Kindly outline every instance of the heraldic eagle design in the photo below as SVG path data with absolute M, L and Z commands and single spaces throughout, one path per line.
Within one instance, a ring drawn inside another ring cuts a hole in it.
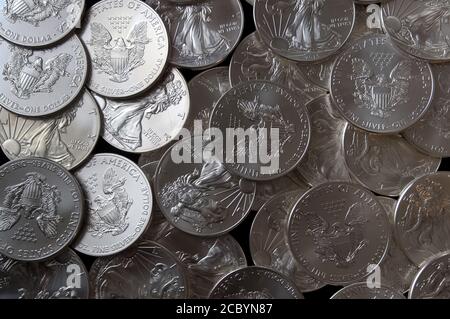
M 128 80 L 130 71 L 146 63 L 143 59 L 146 44 L 151 41 L 147 36 L 147 22 L 144 21 L 136 24 L 125 40 L 123 37 L 114 38 L 103 24 L 95 22 L 91 23 L 91 39 L 89 44 L 93 46 L 92 59 L 94 69 L 104 72 L 110 76 L 109 80 L 120 83 Z
M 370 114 L 382 118 L 388 118 L 395 110 L 396 106 L 407 98 L 410 79 L 412 72 L 411 62 L 404 60 L 397 63 L 388 76 L 382 72 L 375 74 L 368 63 L 362 59 L 356 57 L 351 60 L 353 72 L 352 79 L 354 82 L 354 93 L 355 103 L 361 107 L 365 107 L 370 110 Z
M 72 2 L 71 0 L 6 0 L 6 6 L 4 9 L 5 15 L 13 24 L 17 21 L 21 21 L 30 23 L 35 26 L 39 26 L 39 23 L 53 16 L 59 16 L 59 14 L 62 10 L 67 8 Z
M 4 79 L 9 81 L 13 86 L 11 91 L 18 97 L 24 99 L 28 99 L 32 93 L 42 92 L 49 93 L 53 92 L 52 88 L 62 76 L 68 76 L 69 74 L 66 70 L 68 65 L 73 58 L 70 54 L 65 53 L 61 53 L 54 57 L 44 62 L 41 57 L 33 57 L 33 51 L 20 47 L 10 45 L 10 51 L 11 53 L 9 62 L 4 66 L 3 73 Z
M 36 220 L 38 227 L 47 238 L 55 238 L 58 234 L 57 229 L 57 225 L 62 221 L 62 217 L 57 214 L 57 205 L 61 200 L 60 193 L 55 186 L 47 185 L 45 176 L 34 172 L 28 173 L 25 181 L 16 185 L 10 186 L 5 189 L 6 194 L 3 202 L 3 206 L 0 209 L 0 231 L 6 231 L 11 229 L 22 217 L 31 220 Z

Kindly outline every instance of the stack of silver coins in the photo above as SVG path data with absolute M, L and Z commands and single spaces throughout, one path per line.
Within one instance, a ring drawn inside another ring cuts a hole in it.
M 0 298 L 44 299 L 53 298 L 132 298 L 299 299 L 317 296 L 336 299 L 407 298 L 450 298 L 450 172 L 442 171 L 450 154 L 450 0 L 247 0 L 104 0 L 86 5 L 84 0 L 0 0 L 0 144 L 5 156 L 0 171 Z

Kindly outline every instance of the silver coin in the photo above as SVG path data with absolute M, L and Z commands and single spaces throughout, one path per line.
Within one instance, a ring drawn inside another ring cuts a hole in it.
M 217 103 L 211 115 L 210 128 L 219 128 L 222 132 L 226 132 L 228 128 L 239 128 L 254 134 L 256 139 L 267 139 L 267 145 L 277 144 L 271 152 L 271 163 L 263 163 L 260 156 L 249 156 L 254 155 L 252 147 L 258 147 L 260 155 L 266 151 L 261 148 L 261 143 L 256 141 L 248 141 L 244 138 L 237 138 L 231 148 L 233 150 L 232 154 L 226 154 L 225 165 L 230 172 L 252 180 L 268 180 L 276 178 L 288 173 L 298 164 L 305 154 L 310 139 L 310 123 L 305 106 L 305 99 L 276 84 L 264 81 L 253 81 L 239 84 L 227 92 Z M 276 128 L 278 134 L 272 138 Z
M 186 298 L 188 294 L 186 275 L 183 268 L 174 255 L 161 245 L 151 241 L 144 240 L 115 256 L 98 258 L 94 263 L 89 274 L 94 299 L 170 299 Z
M 392 236 L 388 252 L 380 266 L 381 283 L 393 288 L 402 293 L 407 292 L 416 274 L 419 270 L 408 258 L 397 243 L 395 237 Z M 377 198 L 385 210 L 388 215 L 388 218 L 391 225 L 392 232 L 394 233 L 394 228 L 395 208 L 397 204 L 396 200 L 391 198 L 378 196 Z
M 234 176 L 229 173 L 221 162 L 208 151 L 209 141 L 205 141 L 202 136 L 195 136 L 183 140 L 175 144 L 162 158 L 156 172 L 155 194 L 160 208 L 165 216 L 175 227 L 189 234 L 200 236 L 218 236 L 228 232 L 242 222 L 249 213 L 255 194 L 255 183 Z M 173 158 L 173 154 L 180 154 L 181 151 L 191 154 L 184 155 L 190 160 L 176 164 Z
M 351 181 L 350 174 L 345 163 L 344 152 L 343 147 L 341 142 L 345 126 L 347 122 L 341 118 L 339 114 L 333 109 L 329 95 L 326 95 L 309 102 L 306 106 L 311 123 L 311 137 L 309 145 L 305 155 L 297 167 L 297 169 L 307 182 L 313 186 L 329 181 Z
M 289 217 L 287 237 L 289 245 L 293 255 L 306 272 L 323 282 L 331 284 L 345 284 L 357 281 L 369 275 L 368 268 L 379 265 L 387 251 L 391 234 L 391 230 L 385 211 L 374 195 L 359 185 L 342 182 L 328 182 L 313 188 L 302 196 L 294 206 Z
M 408 298 L 412 299 L 450 299 L 450 252 L 447 251 L 433 256 L 422 267 L 412 283 Z
M 159 209 L 157 205 L 156 206 L 152 213 L 152 217 L 151 222 L 149 226 L 144 234 L 142 238 L 145 239 L 157 242 L 160 242 L 166 234 L 170 232 L 174 228 L 172 225 L 165 217 Z
M 321 288 L 325 285 L 308 274 L 298 265 L 289 249 L 286 239 L 286 228 L 288 216 L 293 205 L 298 197 L 304 193 L 303 191 L 295 191 L 284 193 L 274 197 L 261 207 L 253 221 L 250 233 L 250 250 L 254 265 L 270 268 L 283 274 L 292 280 L 301 292 L 307 292 L 316 290 Z
M 266 80 L 283 86 L 309 100 L 313 99 L 326 93 L 326 91 L 306 80 L 297 62 L 280 57 L 264 44 L 260 39 L 259 35 L 255 32 L 246 37 L 239 45 L 233 55 L 230 64 L 230 80 L 233 87 L 244 82 L 256 80 Z
M 89 285 L 87 271 L 82 261 L 71 249 L 68 249 L 50 260 L 39 262 L 23 262 L 10 259 L 0 255 L 0 299 L 87 299 L 89 296 Z
M 142 166 L 141 167 L 142 172 L 144 173 L 150 184 L 152 188 L 153 191 L 154 187 L 154 183 L 157 167 L 159 165 L 159 161 L 154 161 L 156 162 L 151 162 L 146 164 Z
M 114 98 L 129 97 L 144 91 L 152 85 L 163 73 L 169 55 L 169 38 L 163 22 L 156 12 L 142 1 L 132 0 L 124 0 L 118 1 L 102 0 L 94 5 L 87 11 L 81 36 L 91 59 L 91 73 L 87 85 L 91 90 L 103 96 Z
M 79 22 L 84 9 L 84 0 L 67 0 L 45 1 L 9 0 L 0 0 L 0 8 L 2 8 L 0 15 L 0 36 L 14 43 L 25 46 L 30 47 L 49 45 L 63 38 L 74 29 Z
M 156 162 L 154 161 L 159 162 L 162 157 L 167 151 L 169 149 L 173 146 L 174 142 L 169 142 L 169 143 L 162 147 L 156 150 L 148 152 L 145 152 L 141 154 L 138 161 L 138 165 L 141 167 L 149 163 Z
M 75 250 L 90 256 L 105 256 L 115 254 L 125 249 L 134 243 L 145 231 L 150 221 L 152 209 L 152 192 L 149 182 L 139 167 L 127 158 L 114 154 L 95 154 L 90 160 L 77 170 L 75 174 L 85 192 L 88 212 L 85 224 L 73 246 Z
M 192 131 L 195 135 L 203 133 L 203 131 L 197 133 L 194 130 L 194 125 L 195 121 L 202 121 L 202 129 L 205 130 L 209 127 L 210 116 L 213 109 L 218 100 L 231 88 L 228 67 L 218 67 L 203 72 L 194 77 L 188 84 L 191 100 L 191 106 L 189 118 L 185 126 Z
M 273 270 L 266 268 L 253 266 L 239 269 L 225 276 L 212 290 L 209 296 L 212 299 L 303 299 L 303 295 L 298 290 L 292 281 L 283 275 Z
M 181 73 L 177 69 L 173 68 L 164 75 L 161 82 L 156 85 L 143 95 L 134 99 L 120 100 L 114 100 L 95 95 L 103 114 L 103 121 L 104 125 L 103 138 L 111 145 L 123 151 L 135 153 L 140 153 L 153 151 L 162 147 L 177 138 L 188 116 L 190 101 L 187 85 Z
M 355 283 L 347 286 L 343 288 L 334 294 L 330 299 L 406 299 L 402 294 L 391 287 L 383 285 L 379 287 L 368 287 L 367 283 Z
M 204 238 L 189 235 L 170 226 L 162 236 L 158 242 L 174 253 L 183 264 L 186 269 L 189 283 L 189 297 L 194 298 L 207 298 L 211 290 L 219 280 L 229 273 L 240 268 L 248 266 L 245 255 L 239 243 L 230 235 L 225 235 L 218 238 Z
M 450 45 L 447 40 L 450 35 L 450 29 L 447 22 L 450 16 L 450 3 L 446 0 L 393 0 L 383 4 L 382 11 L 382 15 L 385 28 L 390 37 L 401 49 L 414 56 L 431 61 L 450 61 Z
M 354 4 L 352 0 L 306 0 L 283 1 L 273 0 L 255 0 L 254 15 L 256 28 L 264 42 L 277 54 L 293 60 L 306 62 L 323 60 L 337 52 L 347 40 L 353 27 L 355 15 Z
M 395 217 L 395 229 L 397 242 L 401 247 L 410 260 L 420 267 L 424 264 L 427 259 L 438 253 L 450 250 L 450 238 L 448 235 L 450 231 L 449 206 L 450 198 L 450 173 L 446 172 L 437 172 L 437 173 L 426 175 L 416 179 L 407 186 L 401 194 L 396 208 Z
M 62 166 L 49 160 L 41 158 L 27 158 L 8 162 L 0 167 L 0 198 L 2 198 L 2 204 L 0 208 L 0 254 L 17 260 L 28 261 L 36 261 L 49 258 L 57 254 L 69 245 L 77 234 L 80 228 L 84 207 L 84 203 L 82 191 L 76 179 Z
M 423 152 L 432 156 L 441 157 L 450 157 L 450 125 L 449 127 L 450 119 L 449 109 L 450 103 L 450 91 L 449 86 L 450 80 L 449 76 L 450 72 L 450 64 L 433 64 L 431 67 L 433 71 L 435 82 L 435 95 L 429 109 L 424 116 L 415 124 L 407 130 L 403 132 L 405 138 Z
M 244 22 L 243 10 L 239 0 L 209 0 L 197 1 L 193 3 L 178 5 L 162 0 L 145 0 L 145 2 L 155 9 L 163 19 L 171 38 L 172 51 L 170 58 L 170 62 L 179 67 L 195 69 L 203 69 L 211 67 L 220 63 L 231 53 L 237 44 L 242 34 Z
M 0 107 L 0 141 L 2 150 L 10 160 L 29 157 L 43 157 L 54 161 L 62 165 L 67 169 L 71 169 L 77 166 L 89 156 L 95 146 L 100 134 L 101 120 L 97 104 L 91 95 L 87 90 L 83 90 L 83 94 L 61 112 L 45 117 L 34 118 L 17 115 L 5 109 Z
M 246 2 L 253 6 L 255 2 L 255 0 L 246 0 Z
M 336 60 L 333 68 L 331 80 L 331 94 L 334 103 L 345 118 L 354 125 L 368 131 L 379 133 L 393 133 L 401 131 L 414 124 L 424 115 L 432 100 L 434 88 L 434 83 L 430 66 L 425 62 L 409 59 L 396 51 L 386 36 L 380 35 L 371 35 L 359 39 Z
M 404 139 L 399 135 L 383 135 L 366 132 L 348 124 L 345 129 L 343 140 L 345 159 L 353 178 L 363 185 L 376 193 L 388 196 L 398 196 L 404 187 L 411 181 L 420 176 L 437 171 L 440 165 L 441 160 L 438 158 L 431 157 L 418 151 Z
M 28 116 L 44 116 L 61 110 L 74 100 L 83 87 L 87 73 L 87 57 L 82 44 L 78 38 L 74 35 L 65 41 L 50 48 L 40 49 L 31 49 L 15 45 L 0 38 L 0 55 L 5 59 L 1 67 L 3 75 L 0 79 L 0 105 L 5 108 L 17 114 Z

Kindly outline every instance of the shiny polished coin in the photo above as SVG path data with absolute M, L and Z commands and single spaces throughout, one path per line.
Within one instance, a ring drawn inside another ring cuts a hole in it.
M 294 283 L 283 275 L 273 270 L 266 268 L 253 266 L 239 269 L 225 276 L 214 288 L 209 295 L 209 299 L 303 299 L 303 295 L 299 292 Z
M 345 162 L 343 147 L 341 142 L 345 126 L 347 122 L 333 109 L 329 95 L 325 95 L 310 102 L 306 105 L 311 124 L 311 137 L 309 145 L 305 155 L 297 167 L 298 171 L 309 184 L 313 186 L 329 181 L 351 181 L 351 177 Z
M 233 50 L 237 44 L 242 34 L 244 22 L 243 10 L 239 0 L 211 0 L 195 1 L 191 3 L 180 5 L 174 4 L 164 0 L 145 0 L 163 19 L 171 38 L 171 50 L 170 62 L 175 65 L 180 67 L 194 69 L 205 69 L 218 64 L 224 60 Z
M 412 283 L 408 298 L 412 299 L 450 299 L 450 252 L 448 251 L 433 256 L 424 264 Z
M 196 136 L 177 142 L 162 158 L 156 172 L 155 193 L 159 206 L 165 216 L 175 227 L 189 234 L 200 236 L 218 236 L 230 231 L 243 221 L 250 211 L 255 194 L 255 183 L 232 175 L 218 158 L 213 156 L 208 148 L 209 142 L 204 140 L 202 136 Z M 184 155 L 183 159 L 179 158 L 182 151 Z
M 294 206 L 289 217 L 287 236 L 289 245 L 294 257 L 299 263 L 310 275 L 323 282 L 336 285 L 349 283 L 357 281 L 369 275 L 367 267 L 380 264 L 387 251 L 391 234 L 391 230 L 386 213 L 374 195 L 370 192 L 358 185 L 344 182 L 328 182 L 313 188 L 302 196 Z
M 450 36 L 450 29 L 447 22 L 446 22 L 450 15 L 450 3 L 446 0 L 435 0 L 431 1 L 415 0 L 393 0 L 383 4 L 382 11 L 382 15 L 385 28 L 388 34 L 395 44 L 408 53 L 419 58 L 435 62 L 450 61 L 450 45 L 447 40 Z
M 435 81 L 435 94 L 429 109 L 424 116 L 415 124 L 407 130 L 403 132 L 405 138 L 423 152 L 432 156 L 441 157 L 450 157 L 450 90 L 449 86 L 450 82 L 450 64 L 432 64 L 432 69 Z
M 250 250 L 254 265 L 270 268 L 283 274 L 292 280 L 300 291 L 305 292 L 313 291 L 321 288 L 325 285 L 308 274 L 303 270 L 295 260 L 290 251 L 287 243 L 286 232 L 287 219 L 293 204 L 298 197 L 304 193 L 303 191 L 294 191 L 281 194 L 274 197 L 261 207 L 253 221 L 250 233 Z
M 343 116 L 354 125 L 365 130 L 377 133 L 393 133 L 401 131 L 409 127 L 419 120 L 426 112 L 432 100 L 434 88 L 434 83 L 430 66 L 427 63 L 411 59 L 398 53 L 386 36 L 382 35 L 371 35 L 359 39 L 337 59 L 332 71 L 331 84 L 331 94 L 334 103 Z
M 0 282 L 2 283 L 0 287 L 0 299 L 87 299 L 89 296 L 89 285 L 87 271 L 81 259 L 71 249 L 67 249 L 50 260 L 34 263 L 17 261 L 0 255 Z
M 77 251 L 90 256 L 106 256 L 118 253 L 133 244 L 145 231 L 150 221 L 152 209 L 152 193 L 150 184 L 146 177 L 139 167 L 130 160 L 122 156 L 114 154 L 96 154 L 74 173 L 80 182 L 86 196 L 87 206 L 87 217 L 83 228 L 73 246 Z
M 56 255 L 70 244 L 78 233 L 80 228 L 84 209 L 84 201 L 82 191 L 76 179 L 62 166 L 49 160 L 41 158 L 27 158 L 8 162 L 0 167 L 0 197 L 2 201 L 0 208 L 0 253 L 13 259 L 25 261 L 37 261 L 49 258 Z
M 0 107 L 0 139 L 1 147 L 6 156 L 11 160 L 19 158 L 34 157 L 41 157 L 49 159 L 62 165 L 67 169 L 71 169 L 77 166 L 89 156 L 97 142 L 100 132 L 101 120 L 97 104 L 92 96 L 87 90 L 83 90 L 82 94 L 73 102 L 61 112 L 45 117 L 34 118 L 18 115 Z
M 419 178 L 410 183 L 403 191 L 400 196 L 396 209 L 395 216 L 395 229 L 397 241 L 407 256 L 419 267 L 423 266 L 427 259 L 435 255 L 445 251 L 450 250 L 450 220 L 449 216 L 450 212 L 449 206 L 450 200 L 450 172 L 437 172 L 437 173 L 426 175 Z
M 264 42 L 277 54 L 293 60 L 306 62 L 323 60 L 337 52 L 347 40 L 353 27 L 355 16 L 354 4 L 352 0 L 343 0 L 339 1 L 331 0 L 284 1 L 272 0 L 255 0 L 254 15 L 256 28 Z
M 233 87 L 217 103 L 211 115 L 210 128 L 218 128 L 225 133 L 230 128 L 248 130 L 250 138 L 237 137 L 232 140 L 233 145 L 226 145 L 227 149 L 231 148 L 230 154 L 225 154 L 224 164 L 231 173 L 253 180 L 270 180 L 288 173 L 298 164 L 305 154 L 310 138 L 310 121 L 305 107 L 306 99 L 294 94 L 289 90 L 276 84 L 264 81 L 254 81 L 243 83 Z M 262 147 L 261 139 L 265 141 L 266 149 Z M 263 157 L 270 155 L 265 164 Z M 272 149 L 269 153 L 269 144 Z
M 91 7 L 87 12 L 81 34 L 81 38 L 85 44 L 91 60 L 91 73 L 87 85 L 89 89 L 103 96 L 114 98 L 129 97 L 144 91 L 157 81 L 165 68 L 169 52 L 169 38 L 163 22 L 156 12 L 142 1 L 132 0 L 126 0 L 114 2 L 109 0 L 102 0 Z
M 75 34 L 63 42 L 49 48 L 39 49 L 30 49 L 12 44 L 0 38 L 0 55 L 4 61 L 0 64 L 2 75 L 0 79 L 0 105 L 12 112 L 26 116 L 44 116 L 61 110 L 74 100 L 83 87 L 87 73 L 87 57 L 82 44 Z
M 343 288 L 333 295 L 330 299 L 406 299 L 402 294 L 391 287 L 383 285 L 380 287 L 369 287 L 365 281 L 364 283 L 355 283 L 347 286 Z
M 344 148 L 345 160 L 353 178 L 363 185 L 376 193 L 388 196 L 398 196 L 404 187 L 411 181 L 420 176 L 437 171 L 440 165 L 441 159 L 432 157 L 420 152 L 399 135 L 383 135 L 366 132 L 348 124 L 345 130 L 343 142 Z
M 276 83 L 287 88 L 308 100 L 310 100 L 326 93 L 326 91 L 306 80 L 297 62 L 286 59 L 276 54 L 262 42 L 257 32 L 255 32 L 246 37 L 239 45 L 233 55 L 230 65 L 230 80 L 233 87 L 241 83 L 256 80 L 266 80 L 273 83 Z
M 103 138 L 111 145 L 123 151 L 135 153 L 140 153 L 153 151 L 162 147 L 178 137 L 179 132 L 183 127 L 189 113 L 189 107 L 190 103 L 187 85 L 181 73 L 177 69 L 173 68 L 166 73 L 160 82 L 143 95 L 136 98 L 124 100 L 114 100 L 95 95 L 103 114 L 104 125 Z
M 49 45 L 63 38 L 74 29 L 79 22 L 84 9 L 84 0 L 56 0 L 50 1 L 0 0 L 0 7 L 2 10 L 0 13 L 0 36 L 16 44 L 31 47 Z
M 152 241 L 144 240 L 117 255 L 109 257 L 103 257 L 96 260 L 91 268 L 89 275 L 93 292 L 93 297 L 97 299 L 173 299 L 186 298 L 188 293 L 186 275 L 184 269 L 175 256 L 164 247 Z

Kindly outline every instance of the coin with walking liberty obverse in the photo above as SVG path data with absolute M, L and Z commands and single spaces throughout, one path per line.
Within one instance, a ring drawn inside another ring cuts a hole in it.
M 89 286 L 87 270 L 82 261 L 71 249 L 67 249 L 53 258 L 48 260 L 34 263 L 28 262 L 17 261 L 0 255 L 0 281 L 2 284 L 0 287 L 0 299 L 87 299 L 89 296 Z
M 367 267 L 380 264 L 386 254 L 391 235 L 391 230 L 388 219 L 383 207 L 372 193 L 359 185 L 343 182 L 327 182 L 311 189 L 302 196 L 294 206 L 289 217 L 287 235 L 288 243 L 294 257 L 308 274 L 325 283 L 337 285 L 351 283 L 362 279 L 369 275 Z
M 345 118 L 354 125 L 365 130 L 377 133 L 394 133 L 402 131 L 414 124 L 425 114 L 431 102 L 434 91 L 434 83 L 431 69 L 428 63 L 411 59 L 397 51 L 385 35 L 370 35 L 359 39 L 352 46 L 339 56 L 334 65 L 331 78 L 331 94 L 334 104 Z
M 28 47 L 42 46 L 51 44 L 63 38 L 75 28 L 80 19 L 84 9 L 84 0 L 59 0 L 45 1 L 23 0 L 0 0 L 0 21 L 0 36 L 11 42 Z
M 251 138 L 240 137 L 234 132 L 236 138 L 232 139 L 227 136 L 227 143 L 234 143 L 225 147 L 228 154 L 224 154 L 224 164 L 230 172 L 248 179 L 260 181 L 273 179 L 286 174 L 298 164 L 305 154 L 310 138 L 310 121 L 305 107 L 306 99 L 277 84 L 265 81 L 249 81 L 235 86 L 224 95 L 217 103 L 211 115 L 210 127 L 219 129 L 227 134 L 230 128 L 245 129 Z
M 347 286 L 343 288 L 334 294 L 330 299 L 406 299 L 402 294 L 391 287 L 383 285 L 379 287 L 369 287 L 366 281 L 359 283 L 355 283 Z
M 250 211 L 255 194 L 255 183 L 231 174 L 217 157 L 212 154 L 212 143 L 208 140 L 204 140 L 202 136 L 195 136 L 178 141 L 162 158 L 156 172 L 155 193 L 160 209 L 167 219 L 177 228 L 192 235 L 203 236 L 219 236 L 230 231 L 243 221 Z
M 332 0 L 256 0 L 254 7 L 254 16 L 256 28 L 265 44 L 271 48 L 275 53 L 289 59 L 305 62 L 310 62 L 322 60 L 336 53 L 344 44 L 347 40 L 353 27 L 355 16 L 354 4 L 352 0 L 342 0 L 338 1 Z
M 97 104 L 92 96 L 87 90 L 83 90 L 82 94 L 61 112 L 45 117 L 34 118 L 18 115 L 0 107 L 0 141 L 2 150 L 10 160 L 28 157 L 41 157 L 49 159 L 62 165 L 67 169 L 71 169 L 77 166 L 89 156 L 97 142 L 100 132 L 101 120 Z
M 103 96 L 113 98 L 121 98 L 133 96 L 144 91 L 156 82 L 163 73 L 169 55 L 169 40 L 167 31 L 162 20 L 154 10 L 142 1 L 130 0 L 117 1 L 113 0 L 102 0 L 91 7 L 87 12 L 81 34 L 81 39 L 85 44 L 91 60 L 92 69 L 87 85 L 89 89 Z
M 148 152 L 156 150 L 166 145 L 178 137 L 179 132 L 183 127 L 189 113 L 190 100 L 187 85 L 181 73 L 177 69 L 173 68 L 162 77 L 161 81 L 141 96 L 131 99 L 124 100 L 105 98 L 98 95 L 94 95 L 103 113 L 103 138 L 111 145 L 123 151 L 138 153 Z
M 270 269 L 262 267 L 253 266 L 239 269 L 226 275 L 212 290 L 209 296 L 210 299 L 303 299 L 303 296 L 292 281 L 280 273 Z
M 84 200 L 81 188 L 76 179 L 61 165 L 49 160 L 41 158 L 29 158 L 10 161 L 0 167 L 0 198 L 2 203 L 0 207 L 0 253 L 15 260 L 28 261 L 37 261 L 46 259 L 56 255 L 71 243 L 80 230 L 84 209 Z
M 92 256 L 108 256 L 124 250 L 138 240 L 145 231 L 151 218 L 152 206 L 152 191 L 148 180 L 140 168 L 130 160 L 120 155 L 103 153 L 105 154 L 96 154 L 86 163 L 76 171 L 75 175 L 80 182 L 86 196 L 87 208 L 87 214 L 84 226 L 73 246 L 76 251 Z
M 0 81 L 0 105 L 10 111 L 20 115 L 29 116 L 41 116 L 48 115 L 61 110 L 71 103 L 78 95 L 84 85 L 87 73 L 87 57 L 82 44 L 78 37 L 74 35 L 63 42 L 49 48 L 33 49 L 15 45 L 0 38 L 0 56 L 3 57 L 0 67 L 2 74 Z
M 197 70 L 209 68 L 222 62 L 233 50 L 238 43 L 243 31 L 244 22 L 243 11 L 241 4 L 239 0 L 210 0 L 194 1 L 184 4 L 176 4 L 163 0 L 145 0 L 163 19 L 171 38 L 171 55 L 169 59 L 170 63 L 179 67 Z

